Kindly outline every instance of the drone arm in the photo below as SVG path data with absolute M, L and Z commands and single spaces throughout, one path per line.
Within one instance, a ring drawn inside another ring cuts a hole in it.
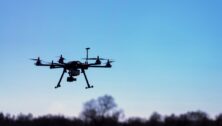
M 42 63 L 36 66 L 49 66 L 53 65 L 57 67 L 63 67 L 65 65 L 55 63 L 53 64 L 42 64 Z
M 62 64 L 55 63 L 51 64 L 37 64 L 39 65 L 35 64 L 38 66 L 45 66 L 50 67 L 50 69 L 63 68 L 64 68 L 64 65 Z
M 96 66 L 92 65 L 87 67 L 99 68 L 111 68 L 111 66 Z
M 60 84 L 65 72 L 66 72 L 66 69 L 64 67 L 63 72 L 60 78 L 58 84 L 54 87 L 57 88 L 61 86 Z
M 48 64 L 44 64 L 40 63 L 42 64 L 37 64 L 37 66 L 51 66 Z
M 87 85 L 86 89 L 91 88 L 92 88 L 94 87 L 90 85 L 87 78 L 86 74 L 84 69 L 83 68 L 81 69 L 83 74 L 86 81 Z
M 60 66 L 55 66 L 51 67 L 50 65 L 50 69 L 54 69 L 61 68 L 65 68 Z
M 101 64 L 92 63 L 88 63 L 89 66 L 94 65 L 99 65 Z

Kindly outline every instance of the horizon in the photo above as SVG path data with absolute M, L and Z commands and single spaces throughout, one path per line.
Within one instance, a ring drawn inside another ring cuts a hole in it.
M 77 116 L 81 112 L 83 103 L 89 100 L 103 95 L 108 94 L 114 97 L 118 107 L 123 109 L 126 116 L 149 117 L 153 112 L 157 112 L 162 115 L 177 114 L 199 110 L 203 111 L 214 117 L 216 115 L 222 112 L 222 100 L 220 102 L 222 85 L 222 49 L 221 22 L 222 2 L 218 0 L 211 2 L 205 0 L 189 1 L 144 1 L 103 1 L 99 0 L 83 2 L 84 1 L 59 1 L 55 0 L 51 1 L 18 1 L 10 0 L 0 2 L 0 14 L 2 18 L 0 21 L 0 55 L 1 59 L 0 72 L 0 98 L 1 102 L 0 107 L 0 112 L 15 114 L 32 112 L 35 115 L 40 115 L 61 113 L 66 116 L 72 115 Z M 86 71 L 90 84 L 94 85 L 94 88 L 85 90 L 86 83 L 82 74 L 77 77 L 77 81 L 70 83 L 66 82 L 66 74 L 61 83 L 61 88 L 54 89 L 63 70 L 51 70 L 46 67 L 37 67 L 29 59 L 39 57 L 45 61 L 57 60 L 56 56 L 63 55 L 67 60 L 65 61 L 76 60 L 84 61 L 86 47 L 90 47 L 89 57 L 95 57 L 98 55 L 103 58 L 110 58 L 115 60 L 111 69 L 90 69 Z

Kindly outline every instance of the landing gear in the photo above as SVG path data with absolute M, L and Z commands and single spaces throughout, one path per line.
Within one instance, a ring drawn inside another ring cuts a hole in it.
M 64 67 L 63 72 L 60 78 L 58 83 L 55 87 L 55 89 L 61 87 L 60 83 L 63 77 L 65 72 L 66 72 L 66 69 Z
M 61 87 L 61 85 L 57 85 L 56 87 L 55 85 L 55 89 Z
M 91 88 L 93 88 L 93 85 L 90 85 L 87 78 L 86 74 L 84 69 L 83 68 L 81 69 L 86 81 L 87 85 L 88 86 L 84 88 L 86 89 Z
M 67 82 L 72 82 L 77 80 L 77 79 L 71 76 L 69 77 L 67 77 Z
M 89 86 L 85 87 L 85 89 L 92 88 L 94 87 L 92 86 Z

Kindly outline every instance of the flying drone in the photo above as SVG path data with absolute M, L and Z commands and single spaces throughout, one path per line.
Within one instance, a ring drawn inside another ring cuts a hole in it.
M 61 81 L 65 73 L 68 73 L 67 82 L 72 82 L 77 80 L 75 77 L 80 75 L 80 72 L 83 73 L 85 79 L 87 84 L 86 89 L 91 88 L 93 88 L 93 85 L 90 85 L 86 75 L 85 69 L 86 70 L 89 68 L 110 68 L 112 67 L 111 63 L 115 61 L 111 61 L 113 60 L 101 58 L 98 56 L 95 58 L 90 58 L 88 57 L 88 53 L 90 48 L 86 48 L 86 55 L 85 62 L 81 62 L 77 60 L 66 62 L 64 62 L 65 58 L 61 55 L 58 61 L 58 62 L 55 63 L 52 59 L 52 62 L 50 63 L 43 63 L 43 61 L 39 57 L 35 59 L 30 59 L 36 61 L 35 64 L 37 66 L 47 66 L 51 69 L 53 69 L 62 68 L 63 70 L 62 74 L 57 85 L 54 87 L 57 88 L 61 87 Z M 103 66 L 101 60 L 102 60 L 106 60 L 105 66 L 104 64 Z M 95 62 L 94 63 L 90 63 L 87 61 L 91 60 Z

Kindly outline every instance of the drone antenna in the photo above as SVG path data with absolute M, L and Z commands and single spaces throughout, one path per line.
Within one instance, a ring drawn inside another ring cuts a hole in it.
M 88 64 L 88 50 L 91 48 L 87 47 L 86 50 L 86 62 L 84 63 Z

